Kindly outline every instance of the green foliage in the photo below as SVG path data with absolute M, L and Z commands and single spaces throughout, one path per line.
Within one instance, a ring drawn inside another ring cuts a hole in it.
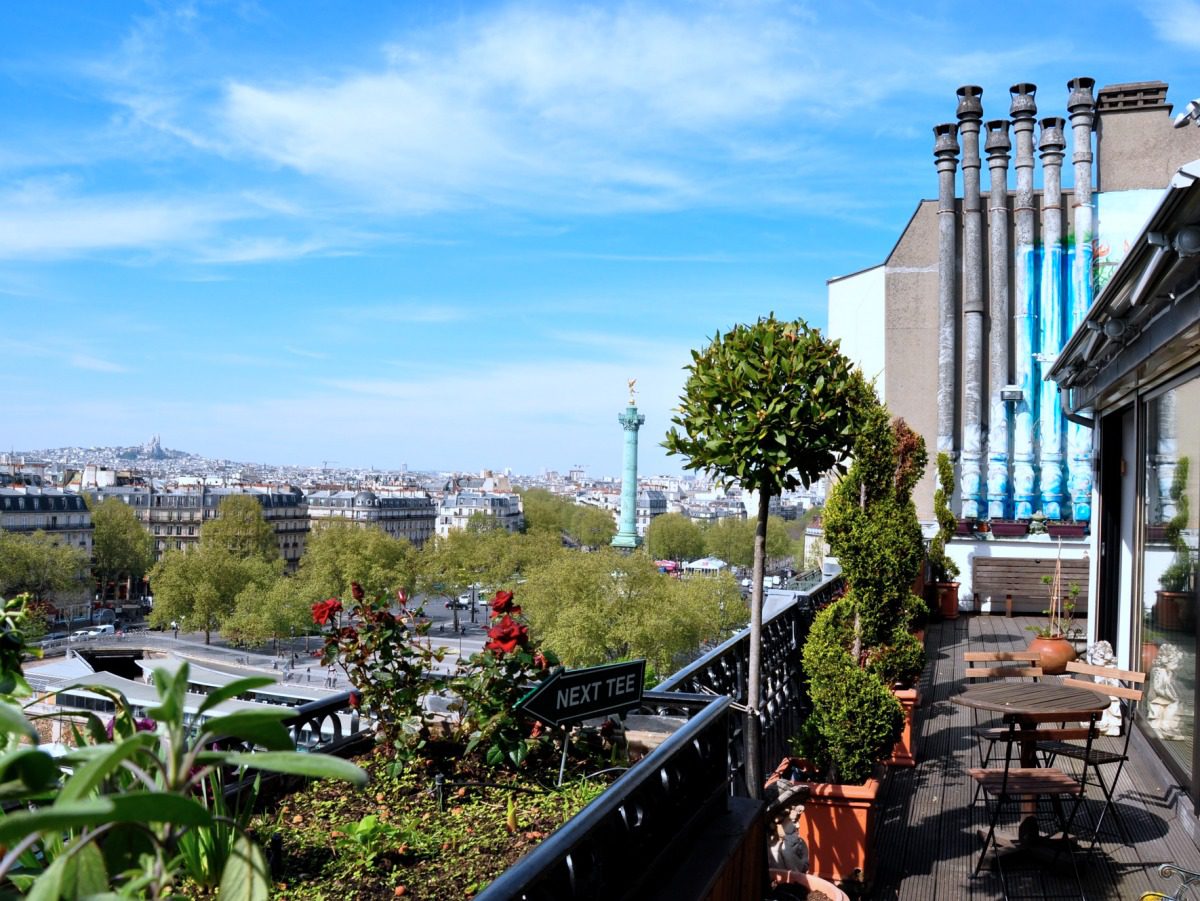
M 723 560 L 735 566 L 749 568 L 753 565 L 756 522 L 751 520 L 727 517 L 710 524 L 704 531 L 705 553 Z M 767 524 L 765 559 L 781 562 L 793 557 L 797 546 L 790 537 L 787 522 L 777 516 L 769 516 Z
M 616 522 L 610 513 L 596 507 L 572 504 L 573 508 L 567 529 L 568 535 L 580 545 L 589 548 L 598 548 L 609 545 L 616 532 Z
M 402 538 L 393 538 L 375 526 L 363 527 L 350 522 L 333 520 L 322 525 L 310 534 L 297 573 L 287 581 L 297 603 L 307 609 L 314 603 L 332 597 L 350 597 L 352 583 L 357 582 L 368 596 L 393 595 L 399 588 L 412 592 L 419 578 L 420 557 L 409 541 Z
M 866 652 L 865 669 L 877 676 L 886 686 L 893 687 L 910 688 L 916 684 L 925 665 L 926 657 L 924 646 L 905 626 L 900 626 L 892 634 L 888 643 L 871 648 Z
M 154 676 L 159 701 L 145 712 L 151 719 L 135 720 L 126 697 L 111 688 L 83 683 L 79 687 L 113 700 L 117 710 L 108 736 L 96 715 L 87 713 L 87 737 L 78 734 L 78 747 L 57 759 L 36 748 L 37 736 L 12 703 L 13 690 L 24 690 L 20 669 L 22 604 L 3 601 L 2 649 L 13 649 L 17 655 L 0 654 L 0 675 L 5 692 L 0 701 L 0 786 L 5 800 L 29 805 L 0 817 L 0 843 L 9 851 L 0 864 L 0 891 L 35 899 L 80 899 L 94 897 L 162 897 L 186 870 L 208 887 L 220 883 L 222 897 L 265 898 L 271 889 L 264 855 L 244 829 L 244 818 L 230 817 L 213 795 L 223 788 L 219 774 L 240 769 L 281 772 L 366 783 L 366 774 L 356 766 L 334 757 L 296 753 L 281 720 L 289 716 L 287 709 L 239 712 L 191 722 L 184 709 L 189 670 L 185 662 L 175 674 L 160 669 Z M 196 715 L 201 718 L 224 700 L 271 681 L 260 678 L 235 681 L 204 701 Z M 274 750 L 261 753 L 242 753 L 213 750 L 216 739 L 239 739 Z
M 29 534 L 0 530 L 0 596 L 27 593 L 37 601 L 52 599 L 57 592 L 78 592 L 84 587 L 89 563 L 87 555 L 82 549 L 58 542 L 54 537 L 40 530 Z
M 715 472 L 721 478 L 771 497 L 811 482 L 841 462 L 853 439 L 856 403 L 846 401 L 861 395 L 863 384 L 852 363 L 840 352 L 838 342 L 828 340 L 801 320 L 781 323 L 772 315 L 749 325 L 739 324 L 723 336 L 719 332 L 704 351 L 693 351 L 681 405 L 664 443 L 669 453 L 688 457 L 685 468 Z
M 312 607 L 313 621 L 326 628 L 321 659 L 322 666 L 340 665 L 361 696 L 362 703 L 375 720 L 379 739 L 394 748 L 401 764 L 411 758 L 430 738 L 421 701 L 430 688 L 426 674 L 444 657 L 444 648 L 434 648 L 425 638 L 430 626 L 421 609 L 392 612 L 393 599 L 390 594 L 367 595 L 352 584 L 353 601 L 352 616 L 344 615 L 341 601 L 331 598 Z
M 1168 523 L 1166 529 L 1166 537 L 1175 552 L 1174 558 L 1160 577 L 1160 583 L 1163 590 L 1176 592 L 1185 591 L 1192 577 L 1193 569 L 1192 555 L 1183 533 L 1187 530 L 1190 513 L 1190 506 L 1187 490 L 1190 462 L 1188 456 L 1182 456 L 1177 462 L 1169 492 L 1170 497 L 1175 507 L 1175 514 Z
M 201 528 L 200 542 L 202 547 L 218 548 L 238 559 L 256 558 L 269 563 L 280 558 L 279 546 L 272 525 L 266 521 L 261 504 L 253 495 L 237 494 L 223 498 L 219 505 L 217 517 L 205 523 Z
M 643 554 L 624 555 L 607 549 L 587 554 L 565 552 L 544 566 L 533 569 L 521 591 L 523 605 L 536 635 L 569 666 L 586 666 L 630 658 L 647 658 L 649 670 L 662 677 L 676 670 L 675 661 L 697 651 L 703 642 L 724 638 L 747 621 L 748 611 L 734 580 L 728 575 L 678 580 L 657 572 L 652 560 Z
M 825 536 L 846 577 L 858 619 L 861 642 L 865 648 L 888 643 L 892 634 L 899 626 L 907 626 L 906 615 L 911 587 L 920 572 L 924 551 L 922 535 L 911 494 L 927 460 L 923 440 L 900 419 L 891 423 L 887 408 L 877 401 L 865 412 L 863 426 L 854 444 L 854 462 L 846 476 L 837 483 L 824 510 Z
M 569 537 L 581 546 L 594 548 L 605 546 L 610 542 L 616 531 L 616 524 L 611 514 L 599 508 L 577 504 L 568 499 L 539 488 L 529 488 L 521 492 L 527 532 L 539 532 Z
M 109 583 L 126 576 L 139 581 L 154 563 L 153 539 L 142 525 L 131 507 L 116 497 L 109 497 L 92 507 L 93 540 L 92 570 L 101 586 L 102 596 L 107 597 Z
M 852 784 L 861 783 L 871 776 L 874 766 L 887 755 L 902 731 L 904 719 L 902 707 L 876 672 L 859 667 L 846 648 L 854 629 L 854 604 L 849 598 L 842 598 L 822 610 L 815 619 L 803 651 L 804 669 L 809 678 L 809 690 L 813 709 L 795 743 L 795 751 L 818 767 L 829 782 Z
M 690 561 L 704 556 L 705 540 L 704 530 L 688 517 L 679 513 L 667 513 L 653 518 L 647 527 L 645 539 L 645 545 L 650 556 L 657 560 Z
M 209 643 L 212 633 L 232 617 L 238 605 L 239 596 L 245 597 L 244 604 L 255 603 L 254 599 L 268 595 L 281 574 L 282 562 L 277 558 L 271 563 L 257 555 L 240 557 L 230 552 L 224 544 L 202 542 L 197 550 L 189 551 L 169 551 L 151 571 L 150 577 L 155 590 L 155 606 L 150 618 L 152 624 L 166 627 L 171 621 L 186 621 L 187 627 L 203 630 Z
M 953 493 L 953 466 L 948 453 L 939 452 L 936 459 L 937 476 L 938 481 L 934 496 L 934 511 L 938 524 L 938 531 L 931 543 L 928 553 L 933 582 L 951 582 L 959 575 L 959 568 L 945 552 L 946 546 L 956 531 L 957 521 L 950 507 L 950 503 Z
M 559 661 L 552 652 L 542 650 L 530 637 L 521 606 L 514 604 L 511 592 L 497 592 L 491 603 L 489 641 L 480 653 L 472 655 L 462 675 L 453 680 L 451 687 L 458 699 L 456 706 L 460 713 L 457 729 L 459 740 L 465 740 L 466 754 L 479 752 L 486 766 L 516 768 L 522 766 L 531 755 L 548 748 L 548 741 L 539 723 L 530 728 L 524 716 L 516 711 L 516 705 L 536 683 L 546 679 Z

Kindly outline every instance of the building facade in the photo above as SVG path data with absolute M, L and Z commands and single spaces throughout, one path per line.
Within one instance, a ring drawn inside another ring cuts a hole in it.
M 321 490 L 308 493 L 306 498 L 308 515 L 315 530 L 325 523 L 339 520 L 352 522 L 363 527 L 372 526 L 379 528 L 391 537 L 406 539 L 419 548 L 434 535 L 438 512 L 433 500 L 426 492 L 418 490 L 395 491 L 345 490 L 341 491 Z
M 436 534 L 444 538 L 453 531 L 465 529 L 471 517 L 477 515 L 484 515 L 493 519 L 498 526 L 510 532 L 518 532 L 524 529 L 523 506 L 519 494 L 492 494 L 468 491 L 447 492 L 437 510 Z
M 0 488 L 0 530 L 16 533 L 29 534 L 40 531 L 54 538 L 57 542 L 78 548 L 90 556 L 93 544 L 93 529 L 91 515 L 82 497 L 59 489 L 21 484 Z

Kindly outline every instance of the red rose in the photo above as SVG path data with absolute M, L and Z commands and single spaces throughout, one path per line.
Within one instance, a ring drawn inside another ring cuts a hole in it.
M 351 692 L 349 696 L 349 706 L 352 708 L 359 708 L 361 701 L 361 694 L 358 692 Z
M 396 593 L 398 603 L 402 607 L 406 606 L 408 598 L 403 588 L 399 588 Z
M 360 584 L 352 581 L 351 586 L 352 597 L 356 602 L 360 602 L 364 600 L 365 594 L 364 590 Z
M 521 614 L 521 607 L 512 603 L 513 595 L 511 592 L 503 591 L 497 591 L 491 602 L 491 615 L 493 618 L 509 614 Z
M 541 721 L 535 721 L 535 722 L 530 732 L 530 738 L 533 739 L 540 737 L 543 731 L 543 725 Z
M 490 640 L 485 646 L 485 650 L 490 650 L 498 656 L 511 653 L 519 646 L 525 646 L 528 640 L 528 631 L 527 627 L 515 621 L 509 615 L 505 615 L 487 632 Z
M 534 655 L 533 660 L 534 664 L 544 671 L 549 668 L 549 662 L 542 651 L 537 651 Z
M 331 598 L 327 600 L 312 605 L 312 615 L 314 623 L 321 625 L 326 625 L 330 620 L 332 616 L 342 611 L 342 604 L 337 598 Z

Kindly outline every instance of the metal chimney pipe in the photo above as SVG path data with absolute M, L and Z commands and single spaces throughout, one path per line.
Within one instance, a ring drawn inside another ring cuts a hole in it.
M 1067 83 L 1071 91 L 1067 105 L 1073 134 L 1074 198 L 1074 257 L 1072 269 L 1071 291 L 1066 339 L 1081 325 L 1093 300 L 1093 241 L 1095 230 L 1095 211 L 1092 193 L 1092 171 L 1093 157 L 1091 140 L 1095 114 L 1094 79 L 1080 76 Z M 1078 522 L 1089 521 L 1091 517 L 1092 473 L 1092 431 L 1076 422 L 1068 422 L 1066 427 L 1070 494 L 1072 503 L 1072 518 Z
M 1036 85 L 1021 82 L 1010 89 L 1012 98 L 1010 110 L 1016 141 L 1016 193 L 1014 207 L 1016 254 L 1014 270 L 1013 312 L 1013 341 L 1014 381 L 1021 388 L 1022 398 L 1014 405 L 1013 416 L 1014 434 L 1013 449 L 1014 517 L 1026 520 L 1033 515 L 1036 503 L 1035 434 L 1037 399 L 1033 360 L 1036 308 L 1035 228 L 1033 131 L 1037 110 L 1035 99 Z
M 983 498 L 982 471 L 982 433 L 984 374 L 984 336 L 983 253 L 980 176 L 981 164 L 979 139 L 982 117 L 981 88 L 972 84 L 958 88 L 957 116 L 962 144 L 963 203 L 963 412 L 962 457 L 960 476 L 961 516 L 968 519 L 980 517 Z
M 1053 364 L 1063 343 L 1063 260 L 1061 169 L 1066 144 L 1063 131 L 1066 123 L 1061 117 L 1042 119 L 1039 147 L 1043 170 L 1042 235 L 1043 250 L 1039 315 L 1039 352 L 1036 358 L 1039 364 L 1040 402 L 1040 488 L 1042 511 L 1048 519 L 1060 519 L 1064 494 L 1063 447 L 1063 419 L 1058 402 L 1058 387 L 1053 381 L 1043 380 L 1045 371 Z
M 955 179 L 959 149 L 956 124 L 944 123 L 934 127 L 935 142 L 934 153 L 938 177 L 939 283 L 938 306 L 938 330 L 937 450 L 953 455 L 955 450 L 954 432 L 957 385 L 956 379 L 957 337 L 957 218 L 955 194 Z
M 989 346 L 989 391 L 990 403 L 988 445 L 987 495 L 989 518 L 1007 518 L 1009 505 L 1009 409 L 1000 392 L 1009 382 L 1009 319 L 1010 311 L 1008 209 L 1007 174 L 1011 146 L 1008 121 L 1002 119 L 986 122 L 986 149 L 990 175 L 989 210 L 989 243 L 991 328 Z

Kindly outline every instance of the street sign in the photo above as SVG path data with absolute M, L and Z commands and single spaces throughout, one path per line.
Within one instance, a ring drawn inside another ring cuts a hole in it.
M 626 711 L 641 704 L 645 665 L 645 659 L 575 670 L 559 669 L 519 701 L 515 707 L 551 726 L 558 726 L 610 713 Z

